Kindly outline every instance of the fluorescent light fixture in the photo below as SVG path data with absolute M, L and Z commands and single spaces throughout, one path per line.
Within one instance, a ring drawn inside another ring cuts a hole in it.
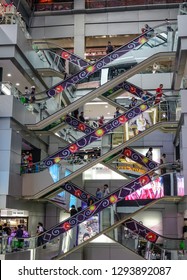
M 108 105 L 108 103 L 106 102 L 90 102 L 86 103 L 86 105 Z
M 55 135 L 59 137 L 60 137 L 59 133 L 56 132 Z
M 1 89 L 3 93 L 7 95 L 11 95 L 11 91 L 7 86 L 3 85 L 2 85 Z

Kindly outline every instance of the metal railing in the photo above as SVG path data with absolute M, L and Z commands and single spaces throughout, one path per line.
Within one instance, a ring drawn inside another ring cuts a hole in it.
M 18 24 L 18 25 L 21 29 L 25 35 L 26 38 L 29 39 L 31 38 L 29 33 L 28 33 L 25 21 L 23 19 L 21 14 L 19 13 L 14 5 L 10 4 L 11 5 L 1 5 L 0 8 L 0 24 Z
M 35 4 L 35 11 L 39 12 L 54 11 L 64 11 L 73 10 L 74 8 L 74 1 L 68 2 L 63 2 L 63 1 L 59 3 L 43 3 Z
M 179 7 L 179 15 L 186 15 L 187 13 L 187 2 L 184 2 L 180 4 Z
M 141 0 L 135 0 L 137 1 L 131 0 L 93 0 L 86 0 L 86 8 L 89 9 L 104 8 L 117 7 L 130 6 L 149 5 L 162 4 L 166 4 L 181 3 L 181 1 L 179 0 Z

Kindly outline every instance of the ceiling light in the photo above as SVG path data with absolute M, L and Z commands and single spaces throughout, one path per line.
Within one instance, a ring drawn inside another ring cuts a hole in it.
M 108 108 L 107 104 L 105 107 L 106 108 Z
M 6 75 L 9 77 L 13 76 L 9 73 Z
M 111 112 L 106 113 L 109 115 L 110 113 Z
M 20 84 L 21 83 L 16 83 L 16 86 L 19 86 Z
M 106 102 L 90 102 L 86 103 L 86 105 L 104 105 L 109 103 Z

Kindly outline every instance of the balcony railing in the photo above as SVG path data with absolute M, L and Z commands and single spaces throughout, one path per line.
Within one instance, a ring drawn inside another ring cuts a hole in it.
M 35 4 L 35 11 L 41 12 L 48 11 L 64 11 L 73 10 L 74 8 L 74 1 L 68 2 L 63 2 L 64 1 L 56 3 L 58 2 L 51 3 L 43 3 Z
M 145 5 L 162 4 L 168 4 L 177 3 L 181 3 L 181 0 L 114 0 L 86 0 L 86 9 L 91 9 L 106 8 L 111 7 L 126 6 L 130 6 Z

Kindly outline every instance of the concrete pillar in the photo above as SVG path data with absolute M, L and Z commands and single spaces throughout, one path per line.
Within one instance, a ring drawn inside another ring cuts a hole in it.
M 3 69 L 4 68 L 0 67 L 0 82 L 4 81 L 3 80 Z
M 187 102 L 186 98 L 187 94 L 187 90 L 181 90 L 181 113 L 184 114 L 184 123 L 181 130 L 182 139 L 180 141 L 181 147 L 180 156 L 181 162 L 183 166 L 184 185 L 184 194 L 187 195 L 187 144 L 186 140 L 187 130 Z
M 82 58 L 84 58 L 85 48 L 85 18 L 84 14 L 75 14 L 74 19 L 74 53 Z M 74 1 L 74 10 L 84 10 L 85 8 L 85 0 L 81 0 L 77 1 Z

